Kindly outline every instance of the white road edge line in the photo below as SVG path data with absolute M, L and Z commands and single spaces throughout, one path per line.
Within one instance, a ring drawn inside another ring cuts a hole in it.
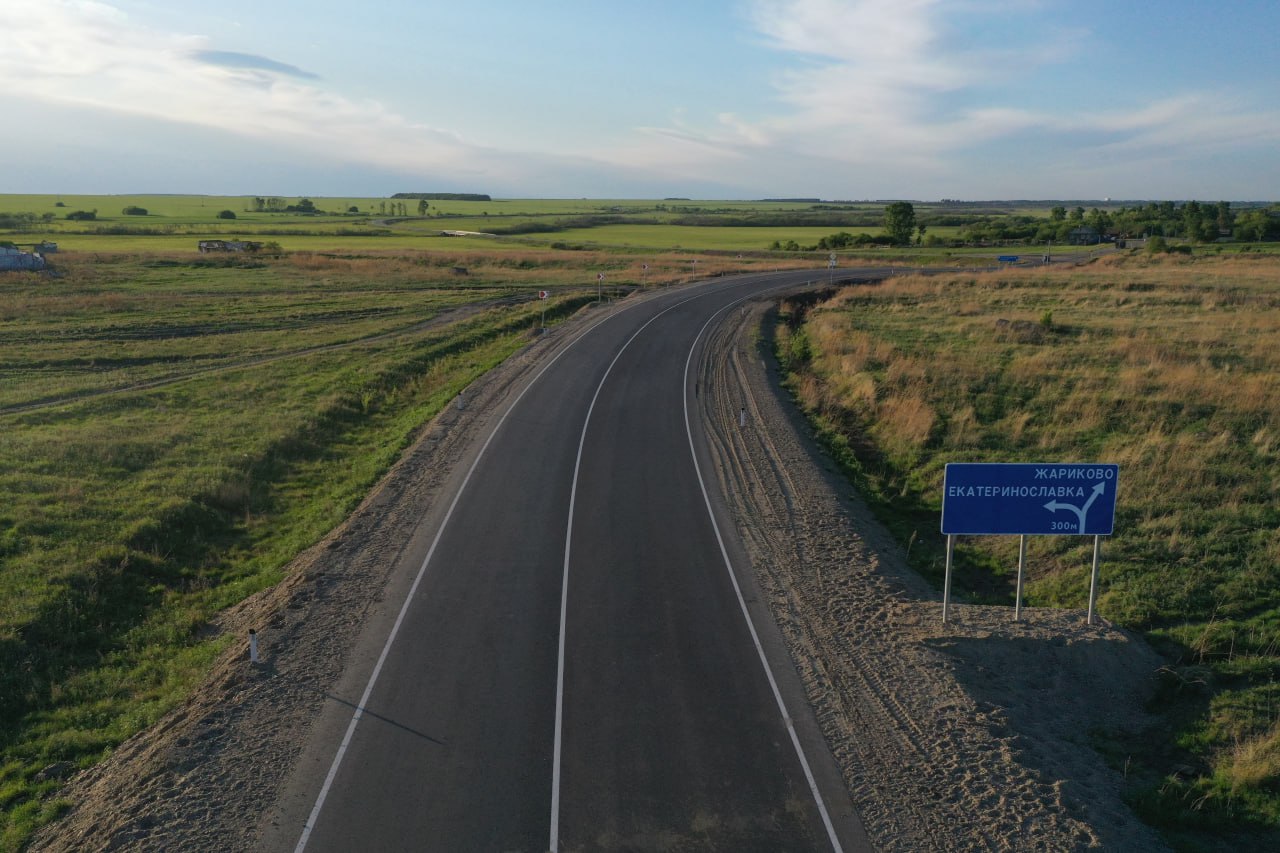
M 828 834 L 833 850 L 837 853 L 844 852 L 794 726 L 792 717 L 787 708 L 751 617 L 715 515 L 697 455 L 691 426 L 688 387 L 690 369 L 697 346 L 716 317 L 752 297 L 748 296 L 736 301 L 712 315 L 704 325 L 692 344 L 687 358 L 683 380 L 685 425 L 691 453 L 697 478 L 701 488 L 705 505 L 717 539 L 723 560 L 751 636 L 783 720 Z
M 550 368 L 588 334 L 600 325 L 619 314 L 614 313 L 601 318 L 580 332 L 536 374 L 503 413 L 484 442 L 457 491 L 444 517 L 403 603 L 355 710 L 293 853 L 303 853 L 323 807 L 382 669 L 428 566 L 460 500 L 492 441 L 516 406 Z
M 549 848 L 550 853 L 559 853 L 559 823 L 562 762 L 563 702 L 564 692 L 567 609 L 572 536 L 577 489 L 587 432 L 597 400 L 615 365 L 636 338 L 650 325 L 667 313 L 707 294 L 697 294 L 674 304 L 658 313 L 633 333 L 621 347 L 604 373 L 594 393 L 585 417 L 576 457 L 569 504 L 563 570 L 557 676 L 555 720 L 553 747 L 552 791 Z

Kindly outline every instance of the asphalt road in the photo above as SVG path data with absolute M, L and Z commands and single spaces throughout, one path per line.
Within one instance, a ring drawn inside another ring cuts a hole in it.
M 851 850 L 870 849 L 771 622 L 748 618 L 753 583 L 702 456 L 691 365 L 705 324 L 750 294 L 828 277 L 825 271 L 751 276 L 674 289 L 613 311 L 571 340 L 544 343 L 560 352 L 530 383 L 515 391 L 491 433 L 477 436 L 474 453 L 450 494 L 405 551 L 383 618 L 371 620 L 279 803 L 270 849 L 306 851 Z

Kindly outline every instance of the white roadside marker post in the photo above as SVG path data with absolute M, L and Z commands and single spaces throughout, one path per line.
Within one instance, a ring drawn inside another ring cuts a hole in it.
M 258 639 L 257 634 L 255 629 L 249 629 L 249 650 L 250 662 L 255 665 L 259 663 Z

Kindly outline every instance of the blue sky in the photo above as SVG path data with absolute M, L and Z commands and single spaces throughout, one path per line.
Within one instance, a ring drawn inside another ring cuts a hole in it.
M 283 0 L 5 0 L 0 6 L 0 157 L 6 165 L 0 192 L 380 195 L 400 191 L 483 192 L 502 197 L 897 198 L 1280 199 L 1280 4 L 1270 0 L 1161 0 L 770 0 L 486 2 Z

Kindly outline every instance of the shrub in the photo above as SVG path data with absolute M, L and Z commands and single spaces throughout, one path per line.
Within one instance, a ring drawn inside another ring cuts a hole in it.
M 131 216 L 144 216 L 148 215 L 148 209 L 137 206 L 132 205 L 124 207 L 121 214 Z
M 222 210 L 217 214 L 217 218 L 222 219 L 233 220 L 237 218 L 235 211 L 229 210 Z
M 73 221 L 90 221 L 96 219 L 96 210 L 90 211 L 77 210 L 70 212 L 65 215 L 65 219 Z

